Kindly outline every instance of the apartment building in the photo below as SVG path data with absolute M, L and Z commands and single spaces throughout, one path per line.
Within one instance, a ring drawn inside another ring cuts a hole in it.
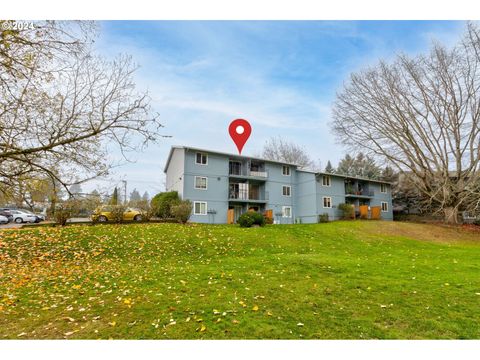
M 260 212 L 269 212 L 276 223 L 288 224 L 295 223 L 315 223 L 319 221 L 319 215 L 328 214 L 331 221 L 342 217 L 337 205 L 344 203 L 354 204 L 356 210 L 378 208 L 382 220 L 393 220 L 390 184 L 385 182 L 298 169 L 298 165 L 184 146 L 172 146 L 165 167 L 167 191 L 177 191 L 182 199 L 189 199 L 193 205 L 192 222 L 207 223 L 228 223 L 235 222 L 241 214 L 251 209 Z

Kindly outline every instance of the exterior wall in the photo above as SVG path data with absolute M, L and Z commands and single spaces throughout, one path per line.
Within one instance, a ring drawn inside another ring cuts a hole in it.
M 276 223 L 286 224 L 299 223 L 317 223 L 319 215 L 327 213 L 330 220 L 336 220 L 341 217 L 341 213 L 338 209 L 338 204 L 347 202 L 345 196 L 345 177 L 330 175 L 330 186 L 322 186 L 322 174 L 304 171 L 298 171 L 295 166 L 290 166 L 290 176 L 283 175 L 282 164 L 265 161 L 265 171 L 269 174 L 265 181 L 254 180 L 260 184 L 261 197 L 265 191 L 265 202 L 257 201 L 249 204 L 259 206 L 261 211 L 271 209 Z M 229 165 L 230 155 L 214 153 L 203 151 L 208 157 L 206 165 L 196 164 L 196 149 L 174 148 L 166 173 L 166 181 L 167 191 L 177 191 L 182 199 L 188 199 L 193 202 L 198 201 L 207 202 L 207 215 L 192 215 L 190 221 L 202 223 L 226 223 L 229 206 L 234 205 L 241 205 L 244 212 L 248 207 L 249 203 L 240 201 L 234 203 L 229 201 Z M 365 189 L 375 192 L 373 197 L 366 199 L 370 206 L 381 206 L 382 200 L 388 203 L 388 211 L 380 213 L 383 220 L 393 220 L 391 188 L 387 183 L 387 193 L 380 193 L 380 183 L 364 181 Z M 195 176 L 202 176 L 207 178 L 207 189 L 198 189 L 194 188 Z M 290 206 L 292 215 L 289 219 L 281 215 L 283 206 Z M 332 208 L 323 208 L 323 197 L 330 197 Z M 291 196 L 284 196 L 282 189 L 284 185 L 291 187 Z M 354 201 L 358 207 L 358 198 L 350 197 L 349 202 Z
M 267 180 L 265 184 L 265 189 L 268 194 L 268 201 L 266 205 L 266 209 L 272 209 L 275 221 L 282 224 L 289 224 L 293 223 L 296 215 L 295 202 L 296 193 L 297 189 L 295 185 L 296 183 L 296 172 L 294 166 L 290 166 L 290 175 L 288 176 L 283 175 L 282 170 L 282 165 L 280 164 L 266 162 L 265 167 L 268 174 Z M 290 206 L 292 209 L 292 217 L 289 218 L 281 216 L 283 206 Z M 283 186 L 291 186 L 291 196 L 289 197 L 283 195 Z
M 227 223 L 228 197 L 228 186 L 229 182 L 228 171 L 228 158 L 219 154 L 207 153 L 207 165 L 196 164 L 196 155 L 197 151 L 191 150 L 186 150 L 185 155 L 184 194 L 183 198 L 191 200 L 192 204 L 196 201 L 207 201 L 207 210 L 211 214 L 203 215 L 192 215 L 190 219 L 192 222 L 207 223 Z M 194 184 L 195 176 L 203 176 L 207 177 L 207 190 L 199 189 L 195 189 Z M 215 214 L 210 212 L 216 212 Z
M 184 196 L 183 195 L 184 184 L 185 158 L 185 149 L 174 148 L 166 174 L 166 191 L 177 191 L 180 197 Z
M 316 183 L 316 194 L 317 210 L 319 215 L 327 213 L 329 217 L 329 220 L 337 220 L 341 218 L 341 213 L 338 209 L 338 205 L 345 202 L 345 185 L 344 178 L 338 176 L 330 175 L 330 186 L 322 186 L 322 175 L 319 175 L 318 180 Z M 331 208 L 323 208 L 323 197 L 331 197 Z
M 296 173 L 297 181 L 296 212 L 296 216 L 299 220 L 298 221 L 302 223 L 318 223 L 318 206 L 316 196 L 316 186 L 317 186 L 315 174 L 308 172 L 298 171 Z
M 374 190 L 374 196 L 370 202 L 370 206 L 381 206 L 382 201 L 388 203 L 388 212 L 381 212 L 381 218 L 385 220 L 393 220 L 393 215 L 391 190 L 391 186 L 387 184 L 387 193 L 380 193 L 380 187 L 381 189 L 380 183 L 370 183 L 370 190 Z

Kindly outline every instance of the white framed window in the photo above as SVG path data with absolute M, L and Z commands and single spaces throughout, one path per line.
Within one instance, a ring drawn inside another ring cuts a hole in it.
M 381 211 L 384 212 L 388 212 L 388 203 L 386 202 L 381 202 Z
M 195 177 L 194 185 L 195 189 L 207 190 L 208 181 L 208 177 L 196 176 Z
M 332 206 L 332 202 L 331 197 L 323 197 L 323 208 L 331 208 Z
M 387 193 L 387 185 L 382 183 L 380 185 L 380 192 L 383 193 Z
M 287 218 L 291 218 L 292 216 L 292 208 L 289 206 L 282 206 L 282 217 Z
M 194 215 L 207 215 L 207 202 L 198 201 L 194 201 Z
M 330 187 L 331 185 L 331 177 L 328 175 L 323 175 L 322 178 L 322 186 Z
M 283 187 L 282 185 L 282 195 L 285 196 L 290 197 L 291 195 L 291 186 L 284 185 Z
M 197 152 L 196 155 L 196 161 L 195 159 L 196 164 L 203 165 L 207 165 L 208 163 L 208 155 L 204 153 Z
M 285 165 L 283 165 L 282 168 L 282 175 L 285 176 L 290 176 L 290 167 Z

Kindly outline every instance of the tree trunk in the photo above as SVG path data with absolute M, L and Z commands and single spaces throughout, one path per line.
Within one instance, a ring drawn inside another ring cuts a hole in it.
M 444 210 L 445 222 L 449 224 L 457 224 L 458 222 L 458 209 L 455 207 L 446 207 Z

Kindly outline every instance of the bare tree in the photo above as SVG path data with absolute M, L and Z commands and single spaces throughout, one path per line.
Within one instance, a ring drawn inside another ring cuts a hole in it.
M 152 114 L 148 93 L 136 91 L 133 77 L 136 67 L 129 56 L 119 56 L 114 61 L 109 61 L 94 54 L 91 45 L 96 34 L 95 24 L 87 22 L 73 22 L 63 23 L 48 21 L 35 23 L 35 28 L 18 31 L 6 30 L 9 26 L 1 26 L 0 35 L 0 192 L 8 189 L 18 177 L 33 178 L 46 175 L 70 192 L 68 185 L 75 183 L 79 184 L 92 178 L 105 175 L 114 164 L 107 160 L 109 151 L 117 147 L 128 161 L 128 151 L 140 150 L 160 137 L 159 130 L 162 126 L 158 119 L 158 115 Z
M 413 184 L 427 199 L 424 204 L 443 214 L 446 222 L 457 223 L 459 209 L 478 210 L 480 203 L 480 170 L 479 166 L 480 118 L 480 30 L 474 25 L 469 23 L 466 33 L 456 46 L 448 49 L 437 43 L 433 45 L 430 53 L 412 58 L 400 54 L 392 64 L 381 62 L 374 67 L 352 74 L 349 81 L 337 96 L 333 111 L 332 129 L 341 142 L 351 148 L 364 150 L 386 160 L 401 172 L 412 174 Z
M 307 153 L 304 148 L 292 142 L 289 142 L 279 137 L 271 137 L 265 144 L 261 156 L 266 159 L 285 162 L 298 165 L 301 168 L 311 168 L 315 166 L 315 163 L 311 159 Z

